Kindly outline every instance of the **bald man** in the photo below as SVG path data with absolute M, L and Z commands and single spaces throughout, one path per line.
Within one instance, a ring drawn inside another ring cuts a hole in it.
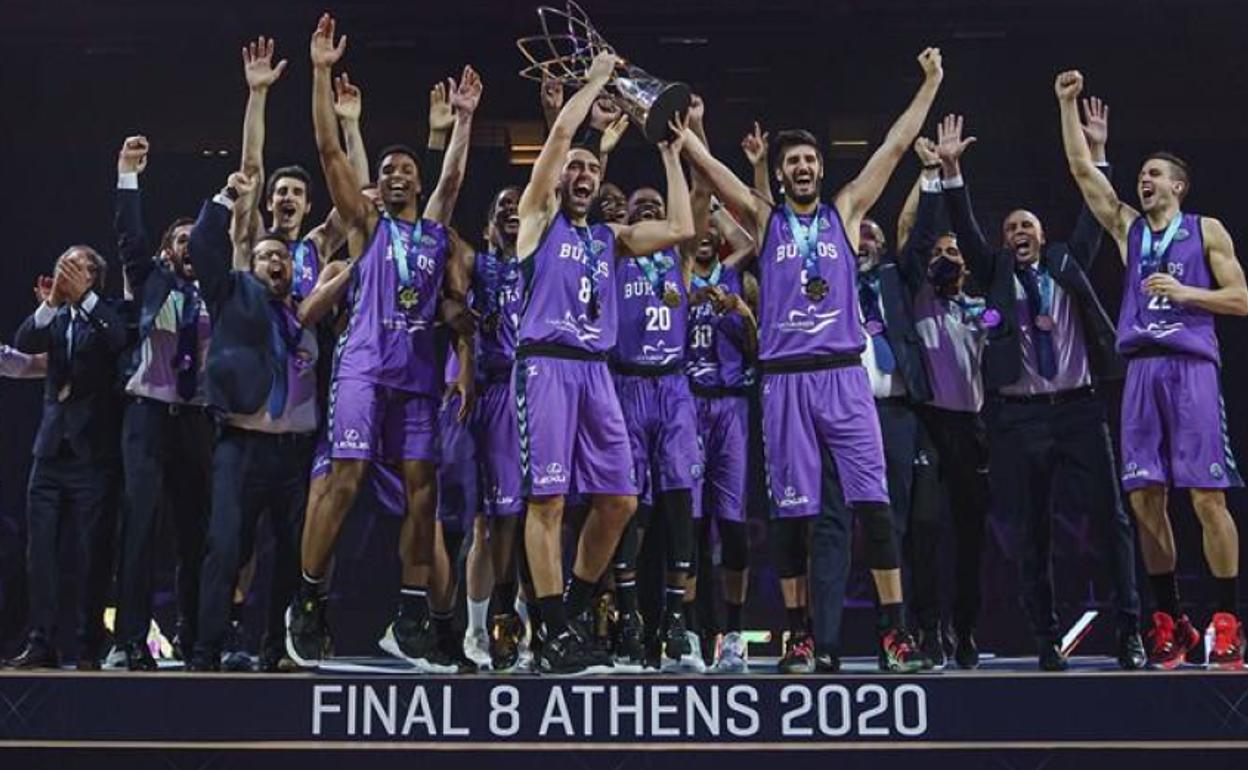
M 1116 597 L 1119 665 L 1125 670 L 1139 669 L 1146 663 L 1139 631 L 1139 601 L 1134 573 L 1135 558 L 1132 531 L 1120 497 L 1105 405 L 1095 391 L 1099 384 L 1123 377 L 1124 363 L 1114 349 L 1114 330 L 1087 277 L 1105 232 L 1085 205 L 1067 243 L 1049 241 L 1038 216 L 1022 208 L 1008 214 L 1002 226 L 1003 249 L 990 249 L 974 217 L 960 165 L 960 156 L 971 140 L 961 139 L 961 118 L 941 124 L 939 151 L 951 220 L 971 272 L 986 290 L 988 311 L 995 314 L 983 360 L 983 380 L 989 396 L 985 412 L 989 433 L 991 486 L 1013 520 L 1025 605 L 1036 641 L 1039 667 L 1047 671 L 1065 670 L 1068 664 L 1059 645 L 1059 626 L 1054 604 L 1051 551 L 1054 492 L 1060 486 L 1065 508 L 1078 501 L 1097 524 L 1099 552 L 1107 555 L 1113 574 Z M 1107 109 L 1091 112 L 1082 127 L 1097 164 L 1106 175 Z

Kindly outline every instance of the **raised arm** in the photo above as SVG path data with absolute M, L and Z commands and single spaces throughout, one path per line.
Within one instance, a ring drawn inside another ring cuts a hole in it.
M 1127 231 L 1139 213 L 1119 199 L 1111 183 L 1096 167 L 1083 127 L 1080 122 L 1076 101 L 1083 88 L 1083 76 L 1077 71 L 1068 71 L 1057 75 L 1055 88 L 1060 108 L 1063 144 L 1071 172 L 1090 211 L 1117 243 L 1124 263 L 1126 258 Z
M 274 39 L 261 36 L 241 48 L 245 80 L 248 87 L 248 97 L 243 123 L 242 149 L 239 170 L 255 183 L 252 190 L 236 202 L 231 228 L 233 245 L 233 269 L 247 270 L 250 263 L 251 251 L 260 224 L 259 199 L 264 188 L 264 160 L 263 155 L 266 127 L 265 116 L 268 90 L 279 79 L 288 63 L 283 59 L 273 66 Z
M 1096 97 L 1083 99 L 1084 120 L 1081 126 L 1084 136 L 1088 143 L 1093 162 L 1112 185 L 1112 171 L 1107 161 L 1106 148 L 1108 137 L 1108 105 Z M 1080 209 L 1075 227 L 1067 243 L 1069 250 L 1085 271 L 1089 271 L 1100 249 L 1105 231 L 1085 202 Z
M 753 125 L 753 130 L 744 137 L 741 144 L 743 152 L 752 169 L 752 177 L 755 192 L 770 204 L 774 204 L 768 167 L 768 133 L 762 131 L 759 123 L 755 121 Z
M 547 223 L 553 215 L 556 207 L 556 193 L 559 177 L 576 130 L 588 115 L 594 101 L 607 83 L 618 61 L 613 53 L 601 52 L 595 58 L 588 73 L 586 84 L 564 104 L 554 122 L 532 169 L 529 181 L 522 193 L 518 207 L 521 229 L 517 244 L 517 253 L 521 259 L 527 259 L 535 249 Z
M 707 180 L 714 191 L 734 214 L 745 219 L 742 225 L 752 234 L 756 234 L 759 228 L 766 220 L 771 207 L 770 202 L 754 192 L 737 177 L 735 173 L 712 155 L 707 147 L 693 131 L 685 130 L 683 137 L 683 151 L 693 171 Z
M 918 135 L 934 100 L 943 76 L 941 54 L 939 48 L 927 48 L 917 58 L 925 76 L 923 82 L 907 108 L 892 126 L 881 145 L 871 157 L 856 178 L 847 184 L 836 196 L 835 205 L 844 222 L 851 244 L 857 244 L 858 226 L 862 218 L 875 204 L 900 160 Z
M 681 144 L 686 136 L 696 136 L 678 116 L 671 125 L 676 137 L 658 144 L 666 175 L 667 199 L 667 217 L 663 220 L 641 221 L 631 225 L 610 225 L 615 232 L 618 246 L 617 256 L 635 256 L 652 254 L 660 250 L 678 245 L 694 236 L 695 231 L 689 189 L 680 161 Z
M 1217 218 L 1201 217 L 1201 227 L 1206 255 L 1217 287 L 1209 289 L 1182 284 L 1176 277 L 1167 272 L 1156 272 L 1144 279 L 1143 290 L 1151 296 L 1162 296 L 1179 305 L 1189 305 L 1215 314 L 1243 316 L 1248 314 L 1248 289 L 1242 268 L 1234 250 L 1232 238 L 1222 223 Z
M 313 66 L 313 120 L 318 151 L 332 202 L 348 230 L 368 232 L 371 218 L 376 216 L 373 206 L 362 193 L 355 174 L 339 140 L 336 116 L 334 112 L 331 69 L 345 52 L 346 40 L 345 35 L 334 45 L 335 21 L 329 14 L 323 14 L 311 39 L 310 54 Z
M 960 164 L 960 158 L 968 147 L 976 141 L 975 136 L 963 138 L 963 116 L 950 114 L 938 124 L 938 139 L 936 147 L 946 190 L 945 199 L 948 203 L 951 223 L 968 266 L 979 282 L 985 286 L 991 284 L 995 265 L 992 251 L 975 216 Z
M 118 178 L 115 208 L 115 228 L 118 239 L 118 250 L 125 277 L 131 286 L 140 291 L 154 267 L 154 262 L 150 253 L 144 225 L 138 179 L 146 167 L 149 145 L 147 138 L 140 135 L 126 138 L 118 155 Z
M 540 99 L 543 116 L 547 129 L 552 129 L 564 105 L 564 89 L 561 81 L 550 76 L 547 71 L 543 69 L 543 77 L 540 90 Z
M 359 188 L 367 185 L 370 180 L 370 170 L 366 151 L 360 127 L 362 108 L 362 93 L 358 85 L 351 82 L 347 73 L 343 72 L 334 79 L 334 109 L 342 134 L 349 163 L 354 172 Z
M 463 183 L 471 137 L 473 116 L 479 104 L 483 87 L 479 76 L 470 65 L 464 67 L 458 84 L 452 79 L 448 81 L 449 100 L 455 116 L 455 122 L 442 166 L 441 177 L 429 200 L 423 217 L 449 225 Z
M 685 286 L 689 288 L 692 278 L 692 269 L 699 243 L 706 237 L 710 222 L 710 185 L 700 174 L 693 172 L 690 190 L 690 206 L 695 235 L 680 245 L 682 276 Z M 693 94 L 687 116 L 690 127 L 705 144 L 706 138 L 704 123 L 705 105 L 700 96 Z
M 211 312 L 215 314 L 219 306 L 230 293 L 233 285 L 233 275 L 231 259 L 232 243 L 229 234 L 229 225 L 233 209 L 245 194 L 254 193 L 255 183 L 242 172 L 237 171 L 230 174 L 220 193 L 204 203 L 189 236 L 188 252 L 195 267 L 199 286 Z

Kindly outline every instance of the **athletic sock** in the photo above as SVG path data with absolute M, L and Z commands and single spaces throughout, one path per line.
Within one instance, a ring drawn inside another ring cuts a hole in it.
M 231 624 L 236 624 L 241 623 L 245 606 L 245 602 L 232 602 L 230 608 L 229 617 Z
M 789 631 L 794 635 L 806 633 L 807 627 L 807 622 L 806 618 L 807 610 L 803 605 L 798 607 L 789 607 L 785 610 Z
M 623 581 L 617 576 L 615 590 L 615 598 L 617 610 L 621 615 L 635 613 L 638 609 L 637 584 L 636 576 Z
M 892 631 L 904 629 L 904 603 L 881 604 L 878 609 L 877 624 L 881 637 Z
M 549 637 L 557 636 L 567 628 L 567 617 L 563 597 L 557 594 L 552 596 L 540 597 L 537 602 L 540 618 L 546 629 Z
M 517 596 L 518 584 L 514 581 L 507 583 L 496 583 L 493 592 L 493 615 L 509 615 L 517 613 L 517 607 L 523 604 L 516 602 Z
M 1238 576 L 1226 578 L 1215 578 L 1216 590 L 1216 612 L 1227 613 L 1238 616 Z
M 1177 619 L 1180 615 L 1177 580 L 1174 571 L 1165 573 L 1150 575 L 1149 579 L 1152 586 L 1157 609 L 1168 614 Z
M 685 601 L 683 607 L 683 613 L 685 617 L 685 622 L 687 630 L 695 633 L 700 633 L 699 621 L 696 604 L 696 600 L 692 601 Z
M 307 573 L 302 571 L 299 593 L 301 599 L 316 599 L 321 596 L 324 582 L 323 578 L 314 578 Z
M 742 629 L 742 621 L 743 605 L 737 603 L 725 602 L 726 614 L 726 632 L 740 632 Z
M 596 582 L 590 582 L 573 575 L 566 593 L 567 615 L 574 618 L 586 611 L 590 606 L 595 591 L 597 587 Z
M 685 595 L 685 589 L 683 585 L 679 586 L 669 586 L 665 588 L 664 604 L 667 614 L 681 616 L 686 607 L 684 599 Z
M 467 603 L 468 611 L 468 633 L 470 634 L 476 631 L 485 631 L 489 612 L 490 602 L 489 597 L 480 601 L 468 599 Z
M 450 642 L 453 630 L 453 612 L 449 611 L 443 612 L 431 611 L 429 616 L 432 621 L 435 631 L 436 638 L 442 642 Z
M 400 600 L 399 617 L 407 619 L 422 621 L 429 616 L 429 608 L 427 596 L 427 589 L 424 587 L 404 585 L 400 591 Z

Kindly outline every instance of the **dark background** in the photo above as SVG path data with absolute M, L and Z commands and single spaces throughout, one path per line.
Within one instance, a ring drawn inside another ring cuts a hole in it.
M 829 150 L 828 191 L 853 175 L 921 81 L 914 57 L 926 44 L 942 47 L 946 76 L 926 132 L 932 136 L 935 117 L 953 110 L 967 114 L 968 133 L 980 137 L 963 164 L 990 238 L 1007 210 L 1021 205 L 1038 212 L 1054 238 L 1066 234 L 1080 205 L 1062 155 L 1052 83 L 1056 71 L 1077 66 L 1087 77 L 1087 91 L 1112 103 L 1110 152 L 1123 198 L 1134 201 L 1133 176 L 1144 153 L 1162 147 L 1186 157 L 1196 170 L 1189 208 L 1224 220 L 1235 239 L 1248 244 L 1248 217 L 1238 210 L 1247 173 L 1241 120 L 1248 88 L 1241 48 L 1248 3 L 1208 0 L 1116 2 L 1089 0 L 867 0 L 596 1 L 583 4 L 601 31 L 626 57 L 662 78 L 686 80 L 708 100 L 707 124 L 716 153 L 745 173 L 737 142 L 756 117 L 768 128 L 807 126 L 826 141 L 868 139 L 870 147 Z M 248 37 L 272 35 L 291 64 L 269 98 L 266 167 L 296 162 L 318 169 L 310 120 L 308 41 L 323 2 L 3 1 L 0 25 L 0 150 L 3 172 L 0 230 L 5 238 L 0 296 L 0 338 L 8 339 L 32 306 L 30 286 L 68 244 L 86 241 L 112 257 L 111 201 L 116 151 L 124 135 L 143 132 L 153 144 L 149 168 L 143 177 L 149 229 L 157 231 L 174 215 L 191 214 L 236 165 L 246 93 L 238 51 Z M 448 3 L 341 0 L 332 7 L 350 41 L 343 66 L 365 91 L 364 137 L 373 151 L 390 142 L 424 143 L 428 87 L 470 62 L 482 73 L 486 88 L 456 225 L 466 234 L 478 233 L 491 192 L 504 183 L 524 181 L 526 168 L 508 165 L 508 137 L 523 137 L 540 118 L 536 85 L 515 76 L 522 62 L 513 40 L 538 30 L 533 3 L 465 0 Z M 20 632 L 24 491 L 30 442 L 39 415 L 39 384 L 0 381 L 0 645 Z M 340 553 L 338 588 L 362 614 L 361 641 L 381 627 L 397 576 L 392 522 L 357 517 Z M 1095 561 L 1100 555 L 1082 513 L 1072 510 L 1056 529 L 1063 618 L 1105 598 Z M 1026 636 L 999 524 L 994 523 L 987 587 L 990 612 L 984 642 L 999 650 L 1024 649 Z M 1242 320 L 1220 322 L 1228 416 L 1236 449 L 1243 456 L 1248 404 L 1240 396 L 1248 345 Z M 632 131 L 612 158 L 608 175 L 625 189 L 662 180 L 655 152 Z M 1175 506 L 1183 593 L 1203 603 L 1199 535 L 1188 508 Z M 765 527 L 755 526 L 754 621 L 769 620 L 778 597 L 762 543 Z M 889 232 L 916 165 L 908 157 L 875 212 Z M 1123 270 L 1108 247 L 1093 272 L 1114 314 Z M 865 640 L 869 623 L 850 618 L 849 631 Z M 328 208 L 318 178 L 315 219 Z M 1242 509 L 1245 498 L 1234 492 L 1231 509 Z

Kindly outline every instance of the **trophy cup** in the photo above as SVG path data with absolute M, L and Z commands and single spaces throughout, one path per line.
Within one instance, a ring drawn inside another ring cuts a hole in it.
M 546 6 L 536 8 L 543 33 L 518 39 L 516 44 L 530 64 L 519 72 L 522 77 L 540 82 L 545 75 L 571 87 L 581 87 L 586 81 L 586 75 L 595 56 L 602 51 L 616 52 L 594 27 L 581 7 L 572 0 L 567 0 L 563 9 Z M 622 60 L 623 72 L 617 71 L 609 83 L 610 95 L 650 142 L 663 141 L 670 134 L 669 123 L 677 113 L 686 110 L 690 104 L 690 90 L 686 84 L 665 82 Z

